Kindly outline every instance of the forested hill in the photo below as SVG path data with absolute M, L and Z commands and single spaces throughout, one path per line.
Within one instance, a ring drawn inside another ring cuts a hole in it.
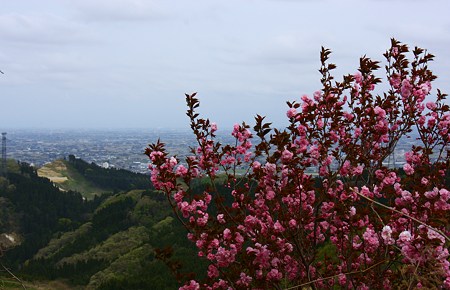
M 148 189 L 152 187 L 149 179 L 149 175 L 141 174 L 122 169 L 108 168 L 101 167 L 94 163 L 89 163 L 70 154 L 68 160 L 62 159 L 56 160 L 43 166 L 42 168 L 38 169 L 38 176 L 47 177 L 59 187 L 64 190 L 72 190 L 80 192 L 85 197 L 90 199 L 97 195 L 107 192 L 127 191 L 135 189 Z
M 18 265 L 25 259 L 33 255 L 36 250 L 46 245 L 54 233 L 70 230 L 76 228 L 87 219 L 90 213 L 97 207 L 100 202 L 99 198 L 90 202 L 85 201 L 80 193 L 72 191 L 61 191 L 51 182 L 48 179 L 37 176 L 35 169 L 27 164 L 21 162 L 16 170 L 9 170 L 7 178 L 0 177 L 0 197 L 2 204 L 2 209 L 0 219 L 0 230 L 2 234 L 14 235 L 18 237 L 15 242 L 21 244 L 8 251 L 5 258 L 12 264 Z
M 15 238 L 16 245 L 1 245 L 9 248 L 0 259 L 2 263 L 8 267 L 31 286 L 38 281 L 64 281 L 66 288 L 78 287 L 89 289 L 176 289 L 180 284 L 175 275 L 182 280 L 189 276 L 191 272 L 203 272 L 205 265 L 199 262 L 192 245 L 186 238 L 186 231 L 173 216 L 165 198 L 162 194 L 151 189 L 122 190 L 120 183 L 110 183 L 109 188 L 112 192 L 94 196 L 91 200 L 85 199 L 80 193 L 70 190 L 62 191 L 46 178 L 42 178 L 37 175 L 36 169 L 24 163 L 20 164 L 14 163 L 15 169 L 9 171 L 7 178 L 0 177 L 0 201 L 2 208 L 0 212 L 0 234 Z M 134 173 L 117 170 L 106 170 L 80 160 L 76 159 L 64 162 L 83 173 L 97 186 L 115 176 L 124 183 L 127 178 L 134 177 L 136 182 L 141 177 Z M 8 275 L 3 274 L 0 280 L 8 279 Z M 45 289 L 57 289 L 46 285 Z M 179 264 L 184 266 L 179 270 Z

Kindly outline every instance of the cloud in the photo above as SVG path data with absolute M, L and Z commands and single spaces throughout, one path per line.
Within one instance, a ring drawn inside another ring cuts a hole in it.
M 107 103 L 109 113 L 128 108 L 124 114 L 132 127 L 133 109 L 143 113 L 149 124 L 184 124 L 183 92 L 198 91 L 205 105 L 201 107 L 218 121 L 233 122 L 242 119 L 248 120 L 255 113 L 285 117 L 285 101 L 320 88 L 319 61 L 320 46 L 325 46 L 333 51 L 330 61 L 338 65 L 335 75 L 339 81 L 342 74 L 353 73 L 358 67 L 359 57 L 365 55 L 383 61 L 382 53 L 390 44 L 390 36 L 406 43 L 427 48 L 436 56 L 436 62 L 430 65 L 440 77 L 444 90 L 450 82 L 446 72 L 450 64 L 448 53 L 450 26 L 445 15 L 450 2 L 430 0 L 424 7 L 415 2 L 411 5 L 405 0 L 377 4 L 380 0 L 313 1 L 309 0 L 221 0 L 217 1 L 201 0 L 192 1 L 178 0 L 49 0 L 34 1 L 16 0 L 3 2 L 0 8 L 0 69 L 6 73 L 0 80 L 1 95 L 22 100 L 11 103 L 10 107 L 27 104 L 35 115 L 42 116 L 41 110 L 36 110 L 35 98 L 40 97 L 39 106 L 51 108 L 65 96 L 71 101 L 63 106 L 69 116 L 73 116 L 73 126 L 77 126 L 76 113 L 86 107 L 101 107 Z M 167 113 L 174 105 L 181 110 L 176 114 Z M 95 127 L 95 113 L 89 119 Z
M 83 28 L 81 25 L 67 20 L 67 19 L 50 14 L 29 14 L 10 13 L 0 15 L 0 37 L 3 41 L 7 41 L 19 43 L 34 44 L 32 45 L 41 44 L 64 44 L 73 43 L 85 38 L 82 32 Z
M 158 20 L 164 18 L 164 13 L 154 1 L 134 0 L 100 0 L 96 1 L 86 0 L 68 2 L 76 8 L 76 16 L 88 22 L 133 22 Z

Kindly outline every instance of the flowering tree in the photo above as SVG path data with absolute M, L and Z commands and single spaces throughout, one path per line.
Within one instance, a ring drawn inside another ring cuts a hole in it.
M 342 81 L 335 81 L 330 72 L 337 66 L 327 62 L 331 51 L 322 47 L 320 74 L 323 88 L 311 97 L 304 95 L 299 102 L 288 102 L 289 126 L 283 130 L 274 129 L 259 114 L 252 132 L 247 124 L 235 125 L 232 134 L 235 139 L 235 145 L 222 145 L 216 141 L 217 125 L 195 113 L 200 101 L 194 95 L 186 95 L 190 124 L 199 145 L 183 163 L 175 157 L 170 157 L 161 142 L 149 145 L 146 152 L 150 159 L 151 179 L 155 187 L 165 193 L 175 213 L 188 230 L 188 238 L 196 244 L 199 256 L 209 261 L 206 281 L 187 281 L 183 289 L 273 288 L 301 289 L 306 286 L 313 289 L 340 288 L 362 289 L 421 288 L 450 288 L 449 245 L 450 192 L 446 183 L 449 173 L 450 108 L 445 102 L 446 95 L 438 91 L 433 100 L 427 101 L 435 77 L 427 66 L 434 56 L 419 48 L 412 50 L 413 60 L 407 61 L 408 47 L 392 38 L 392 46 L 384 55 L 387 61 L 386 70 L 389 90 L 378 96 L 373 92 L 381 80 L 374 75 L 380 63 L 362 56 L 357 74 L 344 76 Z M 411 138 L 413 144 L 406 154 L 404 168 L 396 168 L 389 163 L 400 138 Z M 194 179 L 205 178 L 210 183 L 201 193 L 192 191 Z M 226 177 L 227 195 L 217 189 L 218 175 Z M 247 172 L 238 174 L 236 168 L 245 168 Z M 310 168 L 317 168 L 318 174 L 310 174 Z

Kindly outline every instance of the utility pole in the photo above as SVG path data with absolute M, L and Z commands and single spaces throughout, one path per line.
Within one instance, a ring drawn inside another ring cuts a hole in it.
M 2 158 L 1 174 L 6 177 L 7 175 L 7 168 L 6 151 L 6 132 L 3 132 L 2 135 Z

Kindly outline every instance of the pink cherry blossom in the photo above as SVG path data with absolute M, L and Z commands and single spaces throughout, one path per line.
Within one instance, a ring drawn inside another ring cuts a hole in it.
M 435 110 L 436 108 L 437 107 L 435 102 L 428 102 L 427 101 L 426 106 L 429 110 Z
M 390 84 L 396 89 L 398 89 L 399 88 L 401 83 L 401 79 L 400 75 L 396 74 L 393 74 L 389 80 Z
M 412 85 L 411 85 L 409 80 L 408 79 L 404 79 L 401 84 L 401 93 L 402 97 L 407 98 L 411 95 L 412 91 Z
M 211 132 L 214 132 L 218 130 L 218 128 L 217 124 L 213 122 L 210 126 L 211 126 Z
M 410 241 L 412 236 L 410 232 L 405 230 L 406 231 L 401 232 L 399 235 L 398 241 L 404 243 L 404 242 L 408 242 Z
M 392 47 L 391 52 L 391 53 L 394 57 L 398 55 L 398 47 Z
M 378 106 L 377 105 L 374 109 L 375 115 L 376 113 L 379 117 L 380 118 L 384 119 L 386 116 L 386 111 Z
M 288 162 L 292 159 L 293 155 L 293 153 L 286 149 L 282 152 L 282 157 L 281 157 L 283 162 Z
M 290 108 L 287 112 L 286 114 L 288 118 L 292 118 L 296 116 L 297 112 L 295 108 Z
M 386 244 L 389 245 L 395 244 L 393 243 L 395 242 L 394 239 L 392 237 L 392 228 L 388 225 L 387 225 L 383 227 L 381 234 L 381 236 Z
M 218 214 L 217 217 L 218 222 L 222 224 L 226 223 L 225 219 L 224 218 L 224 214 Z
M 357 72 L 353 75 L 356 83 L 361 84 L 362 82 L 362 74 L 359 72 Z
M 407 175 L 412 175 L 414 173 L 414 169 L 409 163 L 405 163 L 403 167 L 403 169 Z
M 179 289 L 183 290 L 199 290 L 200 288 L 200 287 L 199 283 L 193 280 L 191 280 L 188 285 L 185 285 Z
M 188 172 L 187 168 L 183 167 L 185 166 L 181 164 L 177 167 L 176 172 L 176 174 L 181 177 L 187 176 L 186 175 Z

